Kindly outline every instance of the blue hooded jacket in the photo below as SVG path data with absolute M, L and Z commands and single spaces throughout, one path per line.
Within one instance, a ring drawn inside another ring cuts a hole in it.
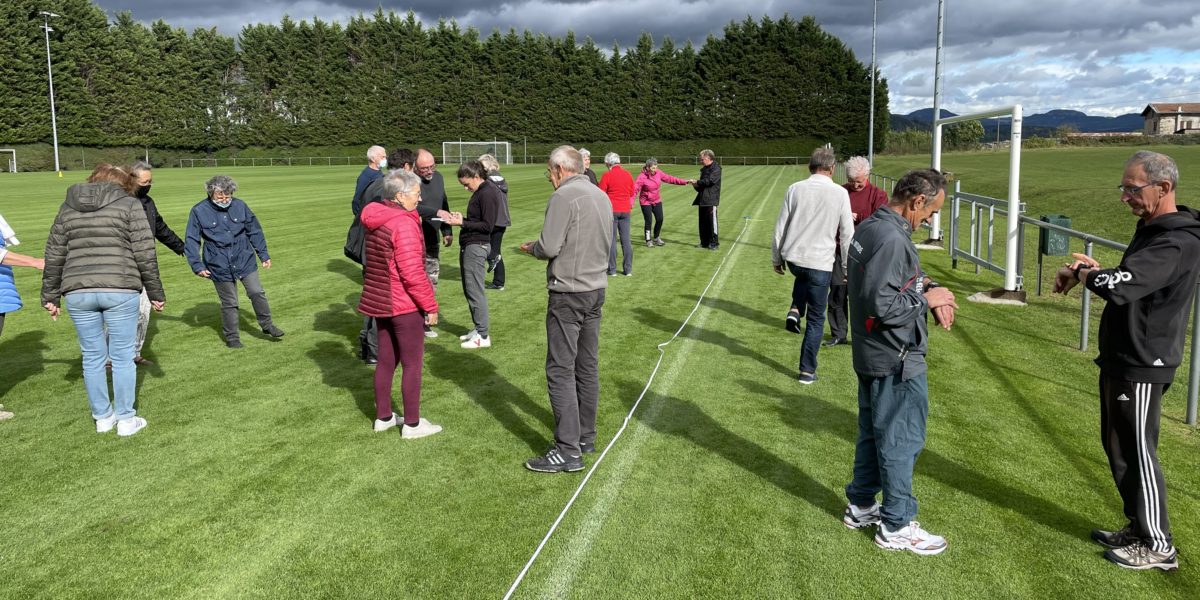
M 185 237 L 185 255 L 194 273 L 208 269 L 213 281 L 226 282 L 238 280 L 256 271 L 258 262 L 270 260 L 263 231 L 254 214 L 245 202 L 237 198 L 232 198 L 229 208 L 221 208 L 209 199 L 205 199 L 194 206 L 190 211 Z
M 12 267 L 7 265 L 0 265 L 0 314 L 16 311 L 22 307 L 22 303 L 15 285 Z M 5 247 L 4 241 L 0 237 L 0 247 Z

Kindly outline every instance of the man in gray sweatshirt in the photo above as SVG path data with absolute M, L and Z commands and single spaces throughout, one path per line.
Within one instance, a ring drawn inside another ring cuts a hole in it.
M 792 309 L 788 316 L 789 329 L 798 331 L 798 318 L 807 317 L 801 350 L 798 381 L 804 385 L 816 382 L 817 356 L 823 333 L 827 303 L 838 238 L 848 240 L 853 233 L 853 220 L 847 191 L 831 179 L 836 162 L 836 156 L 831 148 L 821 147 L 813 151 L 809 162 L 810 177 L 791 185 L 787 190 L 775 227 L 772 248 L 772 262 L 776 274 L 785 275 L 785 265 L 795 278 L 792 293 Z M 840 251 L 845 265 L 846 247 L 844 243 Z
M 583 470 L 582 453 L 594 451 L 596 417 L 599 398 L 599 335 L 607 278 L 607 266 L 612 239 L 611 234 L 612 213 L 609 198 L 584 175 L 583 158 L 572 146 L 560 146 L 551 153 L 548 163 L 547 177 L 555 189 L 548 202 L 540 240 L 523 243 L 520 250 L 549 261 L 547 275 L 549 295 L 546 321 L 547 335 L 546 373 L 550 400 L 555 419 L 554 444 L 543 454 L 527 460 L 525 466 L 532 471 L 552 473 Z

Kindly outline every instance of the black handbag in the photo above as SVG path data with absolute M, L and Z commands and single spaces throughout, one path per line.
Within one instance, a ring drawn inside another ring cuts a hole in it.
M 344 249 L 345 256 L 356 263 L 361 265 L 364 264 L 365 238 L 365 229 L 357 215 L 351 224 L 347 233 Z

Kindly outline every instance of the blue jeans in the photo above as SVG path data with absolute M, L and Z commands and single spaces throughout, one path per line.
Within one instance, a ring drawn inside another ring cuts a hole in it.
M 832 272 L 800 267 L 787 262 L 789 269 L 795 278 L 792 294 L 792 303 L 800 312 L 800 316 L 805 318 L 805 328 L 801 351 L 799 370 L 804 373 L 817 373 L 817 356 L 823 334 L 829 290 Z
M 111 416 L 115 410 L 118 421 L 135 416 L 136 367 L 133 361 L 135 350 L 140 297 L 138 292 L 86 292 L 67 294 L 66 305 L 77 332 L 82 354 L 83 376 L 93 418 L 102 419 Z M 105 362 L 112 361 L 113 400 L 110 401 Z M 106 342 L 105 328 L 108 332 Z
M 926 374 L 922 373 L 907 380 L 902 380 L 900 373 L 885 377 L 858 376 L 858 429 L 852 482 L 846 486 L 847 499 L 856 506 L 867 507 L 874 504 L 876 494 L 882 492 L 881 520 L 893 531 L 913 521 L 917 515 L 918 503 L 912 492 L 912 482 L 915 463 L 925 443 L 928 397 Z

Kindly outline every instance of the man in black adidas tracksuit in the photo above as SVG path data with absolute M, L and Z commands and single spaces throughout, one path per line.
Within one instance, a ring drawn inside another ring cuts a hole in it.
M 1097 363 L 1100 367 L 1101 437 L 1129 524 L 1117 531 L 1093 530 L 1091 538 L 1108 549 L 1103 556 L 1124 568 L 1172 570 L 1178 568 L 1177 552 L 1172 542 L 1168 521 L 1165 484 L 1156 453 L 1162 394 L 1169 388 L 1182 358 L 1187 315 L 1200 270 L 1200 212 L 1175 204 L 1178 170 L 1171 157 L 1143 150 L 1134 154 L 1126 163 L 1120 191 L 1122 200 L 1139 219 L 1134 235 L 1117 268 L 1103 269 L 1093 258 L 1076 254 L 1077 262 L 1058 271 L 1054 289 L 1065 292 L 1080 282 L 1107 301 L 1101 320 Z

